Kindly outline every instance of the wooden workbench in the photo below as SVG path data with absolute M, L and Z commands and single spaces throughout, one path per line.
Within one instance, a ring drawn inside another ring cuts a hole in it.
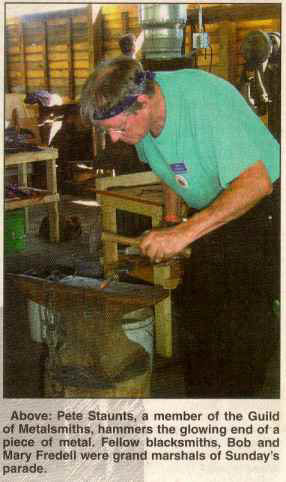
M 96 192 L 102 208 L 102 223 L 103 231 L 107 231 L 117 233 L 116 212 L 117 209 L 151 217 L 152 223 L 152 227 L 158 227 L 163 217 L 163 193 L 157 176 L 151 172 L 143 172 L 134 174 L 98 179 L 94 191 Z M 173 353 L 172 326 L 171 299 L 171 291 L 169 291 L 169 296 L 155 305 L 155 347 L 157 352 L 161 355 L 167 357 L 171 357 Z M 118 245 L 116 242 L 104 241 L 104 264 L 105 270 L 118 261 Z M 154 265 L 153 270 L 153 283 L 165 287 L 165 281 L 169 279 L 171 275 L 171 267 L 167 265 L 158 266 Z
M 57 149 L 51 148 L 44 148 L 40 151 L 19 152 L 14 154 L 5 154 L 5 169 L 16 165 L 18 169 L 18 182 L 20 186 L 28 187 L 27 172 L 27 167 L 29 163 L 41 161 L 46 163 L 46 176 L 47 190 L 41 192 L 37 195 L 21 199 L 9 199 L 5 200 L 5 210 L 12 210 L 20 208 L 28 208 L 41 204 L 48 204 L 48 209 L 50 232 L 50 240 L 53 242 L 59 242 L 59 211 L 58 207 L 59 195 L 57 191 L 57 185 L 56 162 L 58 155 Z

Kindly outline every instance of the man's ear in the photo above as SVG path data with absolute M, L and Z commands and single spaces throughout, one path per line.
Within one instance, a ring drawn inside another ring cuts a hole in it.
M 145 95 L 146 94 L 142 94 L 137 97 L 137 101 L 141 103 L 143 108 L 149 104 L 150 100 L 149 96 Z

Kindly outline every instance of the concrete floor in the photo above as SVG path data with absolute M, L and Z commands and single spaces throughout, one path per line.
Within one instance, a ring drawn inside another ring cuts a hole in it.
M 46 214 L 46 206 L 39 206 L 29 211 L 29 231 L 27 235 L 27 246 L 25 250 L 5 257 L 5 273 L 13 272 L 22 273 L 33 268 L 49 266 L 61 266 L 86 276 L 102 277 L 102 268 L 100 262 L 101 253 L 100 232 L 100 208 L 94 204 L 94 200 L 72 196 L 65 196 L 60 204 L 60 212 L 66 216 L 75 215 L 79 217 L 82 228 L 82 233 L 79 239 L 56 244 L 41 240 L 38 235 L 40 223 Z M 48 355 L 46 344 L 33 342 L 30 335 L 30 329 L 27 308 L 27 301 L 11 282 L 5 278 L 4 293 L 4 398 L 42 398 L 44 394 L 43 384 L 44 376 L 44 362 Z M 155 355 L 153 367 L 151 397 L 156 398 L 187 398 L 184 377 L 184 362 L 179 345 L 181 333 L 184 329 L 176 318 L 174 322 L 175 344 L 175 356 L 171 359 L 167 360 Z M 279 356 L 276 356 L 269 365 L 261 398 L 279 398 Z M 174 316 L 176 317 L 176 306 L 174 306 Z

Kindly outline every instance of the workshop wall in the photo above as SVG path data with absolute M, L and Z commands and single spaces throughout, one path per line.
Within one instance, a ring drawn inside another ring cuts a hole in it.
M 76 9 L 67 11 L 33 15 L 7 19 L 5 48 L 6 52 L 6 92 L 26 93 L 41 89 L 54 91 L 70 99 L 75 99 L 80 93 L 82 85 L 98 60 L 119 55 L 118 39 L 124 32 L 131 32 L 138 36 L 141 31 L 138 15 L 138 6 L 134 4 L 105 4 L 101 6 L 97 4 L 89 4 L 86 8 Z M 280 20 L 281 10 L 280 4 L 263 4 L 203 4 L 203 16 L 204 30 L 209 33 L 210 48 L 198 51 L 195 60 L 196 66 L 213 72 L 237 85 L 240 77 L 244 60 L 240 52 L 240 46 L 243 39 L 249 31 L 260 29 L 266 32 L 280 32 L 281 28 Z M 192 51 L 192 33 L 198 31 L 198 4 L 188 4 L 188 22 L 185 33 L 185 55 L 190 55 Z
M 242 41 L 250 31 L 261 30 L 265 32 L 281 32 L 281 6 L 278 4 L 238 4 L 212 4 L 210 7 L 205 4 L 203 7 L 203 14 L 204 30 L 209 33 L 209 43 L 211 48 L 199 50 L 197 55 L 196 62 L 197 67 L 211 72 L 222 77 L 236 85 L 238 85 L 245 60 L 242 55 L 240 49 Z M 189 7 L 188 22 L 186 37 L 186 44 L 189 51 L 192 49 L 192 33 L 197 31 L 198 25 L 198 11 L 197 6 Z
M 93 54 L 93 41 L 90 41 L 90 8 L 76 10 L 72 10 L 61 13 L 35 15 L 7 20 L 6 29 L 6 75 L 9 92 L 24 93 L 42 89 L 55 92 L 63 96 L 73 99 L 78 95 L 85 80 L 89 75 Z

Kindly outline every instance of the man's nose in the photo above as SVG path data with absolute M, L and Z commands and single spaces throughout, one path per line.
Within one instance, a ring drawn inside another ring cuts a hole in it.
M 121 133 L 119 132 L 109 132 L 109 137 L 110 135 L 111 140 L 113 143 L 117 142 L 120 138 L 121 137 Z

